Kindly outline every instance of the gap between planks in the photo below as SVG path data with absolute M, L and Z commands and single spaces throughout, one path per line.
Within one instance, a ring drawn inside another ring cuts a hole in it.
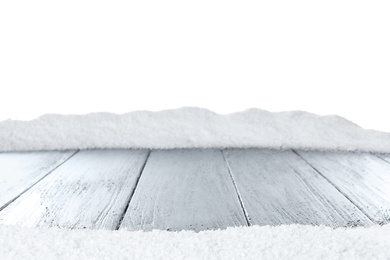
M 86 150 L 77 154 L 73 159 L 51 174 L 21 196 L 0 213 L 0 220 L 2 224 L 16 224 L 28 227 L 49 227 L 70 228 L 115 229 L 125 209 L 128 200 L 148 154 L 148 150 L 140 151 L 118 150 Z
M 233 174 L 236 178 L 236 184 L 243 200 L 244 207 L 248 213 L 248 219 L 252 225 L 309 224 L 323 224 L 335 227 L 340 226 L 349 226 L 364 225 L 372 223 L 362 212 L 349 201 L 336 189 L 297 155 L 290 150 L 246 149 L 227 149 L 226 157 Z
M 49 171 L 43 176 L 34 183 L 29 187 L 22 192 L 20 193 L 7 203 L 0 207 L 0 212 L 16 200 L 21 196 L 27 192 L 39 183 L 53 172 L 61 166 L 67 162 L 81 150 L 77 150 L 66 159 L 55 167 Z
M 143 165 L 142 166 L 140 173 L 136 181 L 135 186 L 127 202 L 127 205 L 119 221 L 115 230 L 119 230 L 120 227 L 127 212 L 131 201 L 138 186 L 140 178 L 141 178 L 142 174 L 144 171 L 146 165 L 149 159 L 151 152 L 151 150 L 148 150 L 148 153 L 145 161 Z
M 140 229 L 145 231 L 159 229 L 175 231 L 188 230 L 198 231 L 223 228 L 234 226 L 246 226 L 246 219 L 223 157 L 220 149 L 175 149 L 171 150 L 153 150 L 143 172 L 121 225 L 120 229 L 135 231 Z
M 251 226 L 249 219 L 248 213 L 247 212 L 244 206 L 242 198 L 237 186 L 236 182 L 232 173 L 232 171 L 229 164 L 228 163 L 226 157 L 224 153 L 225 150 L 220 150 L 224 159 L 226 165 L 228 169 L 229 174 L 234 186 L 238 198 L 243 212 L 245 217 L 247 226 Z
M 370 153 L 327 152 L 310 152 L 301 151 L 296 152 L 307 161 L 313 167 L 323 174 L 327 180 L 340 190 L 342 194 L 355 204 L 365 215 L 374 220 L 374 223 L 383 224 L 390 222 L 390 167 L 389 163 Z
M 292 151 L 304 161 L 312 168 L 329 183 L 337 190 L 348 200 L 357 208 L 369 219 L 374 223 L 376 222 L 373 218 L 372 219 L 368 213 L 366 212 L 358 205 L 345 193 L 340 189 L 328 178 L 315 167 L 299 154 L 296 150 L 292 149 Z
M 381 154 L 371 153 L 371 154 L 384 161 L 385 162 L 390 164 L 390 154 Z M 388 158 L 388 160 L 383 157 L 384 156 Z

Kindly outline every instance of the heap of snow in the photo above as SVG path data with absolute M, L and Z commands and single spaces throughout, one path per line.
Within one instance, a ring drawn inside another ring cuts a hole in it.
M 188 148 L 256 148 L 336 150 L 382 152 L 390 152 L 390 133 L 386 133 L 372 130 L 366 130 L 339 116 L 321 116 L 299 111 L 274 113 L 257 109 L 250 109 L 242 112 L 226 115 L 220 115 L 205 109 L 195 108 L 182 108 L 158 112 L 138 111 L 119 115 L 108 113 L 95 113 L 84 115 L 45 115 L 31 121 L 25 121 L 7 120 L 0 123 L 0 151 L 58 150 L 69 149 L 120 148 L 144 148 L 155 149 Z
M 291 225 L 277 227 L 263 226 L 245 227 L 214 231 L 207 231 L 196 233 L 191 231 L 171 232 L 165 231 L 139 232 L 82 230 L 32 229 L 9 226 L 0 226 L 0 259 L 7 259 L 389 259 L 390 253 L 390 225 L 365 228 L 361 227 L 351 229 L 345 228 L 332 229 L 324 226 L 308 226 Z

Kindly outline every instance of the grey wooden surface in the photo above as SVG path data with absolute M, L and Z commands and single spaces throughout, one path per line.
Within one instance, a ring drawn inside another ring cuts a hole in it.
M 10 205 L 0 212 L 0 223 L 32 227 L 44 227 L 77 228 L 110 229 L 116 228 L 124 212 L 146 159 L 149 152 L 144 150 L 92 150 L 88 151 L 81 151 L 64 164 L 55 170 L 50 175 L 21 196 Z
M 389 163 L 390 165 L 390 154 L 376 154 L 376 156 Z
M 300 151 L 299 154 L 319 172 L 343 194 L 364 212 L 373 220 L 378 223 L 386 223 L 390 221 L 390 164 L 369 153 L 326 152 L 306 152 Z
M 154 151 L 151 154 L 122 223 L 121 229 L 138 230 L 164 229 L 169 230 L 193 230 L 197 231 L 211 229 L 225 228 L 229 226 L 241 226 L 246 225 L 246 220 L 222 155 L 220 150 L 198 150 L 184 149 L 186 150 Z
M 61 164 L 75 153 L 75 151 L 64 151 L 62 152 L 45 152 L 23 153 L 0 153 L 0 210 L 41 179 Z
M 145 150 L 100 150 L 56 152 L 0 153 L 0 224 L 12 224 L 31 227 L 45 227 L 142 230 L 160 229 L 175 230 L 202 230 L 224 228 L 231 226 L 295 224 L 321 224 L 334 227 L 341 226 L 370 225 L 374 223 L 389 223 L 390 197 L 390 155 L 382 154 L 286 151 L 251 149 L 235 149 L 222 151 L 214 149 L 178 149 L 149 151 Z
M 372 223 L 369 219 L 334 187 L 292 151 L 280 151 L 252 149 L 244 149 L 240 150 L 229 150 L 225 151 L 227 161 L 232 173 L 250 223 L 259 225 L 302 224 L 322 224 L 330 226 L 345 226 L 366 225 Z

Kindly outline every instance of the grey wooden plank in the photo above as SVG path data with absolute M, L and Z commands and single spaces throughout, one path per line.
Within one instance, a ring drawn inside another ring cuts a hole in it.
M 316 169 L 356 205 L 360 208 L 372 219 L 380 223 L 386 223 L 390 221 L 390 165 L 386 162 L 369 153 L 328 152 L 309 152 L 299 151 L 298 153 L 309 163 Z
M 241 226 L 246 225 L 245 217 L 221 151 L 208 149 L 203 150 L 197 149 L 153 151 L 139 181 L 138 185 L 122 223 L 120 229 L 135 230 L 163 229 L 168 230 L 192 230 L 197 231 L 224 228 L 231 226 Z
M 90 150 L 81 151 L 37 184 L 0 212 L 0 223 L 5 224 L 32 227 L 86 228 L 97 229 L 114 229 L 118 226 L 140 174 L 149 153 L 145 150 Z
M 250 223 L 260 225 L 303 224 L 327 225 L 334 227 L 372 224 L 369 219 L 334 187 L 322 177 L 297 155 L 291 151 L 286 151 L 251 149 L 224 150 L 225 155 Z
M 75 151 L 47 151 L 45 152 L 18 152 L 0 153 L 0 210 L 3 208 L 46 175 L 61 164 L 75 153 Z
M 390 154 L 377 154 L 375 155 L 387 162 L 390 163 Z

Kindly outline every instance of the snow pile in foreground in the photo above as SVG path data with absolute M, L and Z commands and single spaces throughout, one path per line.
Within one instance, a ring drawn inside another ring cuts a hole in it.
M 138 111 L 120 115 L 105 113 L 96 113 L 84 115 L 45 115 L 33 121 L 21 121 L 7 120 L 0 123 L 0 151 L 56 150 L 69 149 L 118 148 L 143 148 L 158 149 L 181 148 L 248 148 L 248 147 L 285 149 L 289 148 L 302 149 L 390 152 L 390 133 L 386 133 L 372 130 L 365 130 L 351 122 L 338 116 L 318 116 L 310 113 L 298 111 L 274 113 L 256 109 L 250 109 L 242 112 L 226 115 L 219 115 L 208 110 L 196 108 L 183 108 L 158 112 Z
M 220 231 L 208 231 L 197 233 L 186 231 L 176 233 L 164 231 L 140 232 L 77 230 L 39 229 L 31 229 L 8 226 L 0 226 L 0 259 L 8 259 L 125 259 L 133 258 L 174 259 L 190 258 L 195 259 L 229 259 L 236 258 L 265 259 L 390 259 L 390 225 L 348 229 L 344 228 L 334 229 L 322 226 L 307 226 L 291 225 L 287 226 L 272 227 L 268 226 L 262 227 L 255 226 L 251 227 L 231 228 Z

